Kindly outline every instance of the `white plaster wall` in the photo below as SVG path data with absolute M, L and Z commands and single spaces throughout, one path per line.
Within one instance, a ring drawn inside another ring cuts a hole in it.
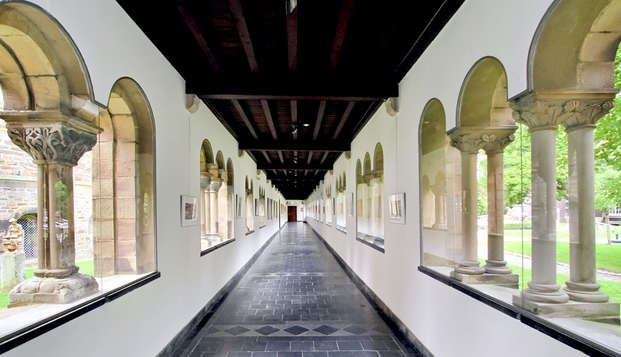
M 306 219 L 327 241 L 345 261 L 383 301 L 436 356 L 574 356 L 583 354 L 460 292 L 417 271 L 420 261 L 420 229 L 418 147 L 418 132 L 420 117 L 427 101 L 435 97 L 441 100 L 447 116 L 447 129 L 454 127 L 457 101 L 462 83 L 471 66 L 483 56 L 496 56 L 506 67 L 510 98 L 527 89 L 526 71 L 529 49 L 535 30 L 552 0 L 468 0 L 459 10 L 402 81 L 400 87 L 400 112 L 397 117 L 389 117 L 382 106 L 353 142 L 351 160 L 342 155 L 334 166 L 334 174 L 347 173 L 347 193 L 355 192 L 355 167 L 357 158 L 363 159 L 365 152 L 372 154 L 376 143 L 381 141 L 384 151 L 384 198 L 395 192 L 406 192 L 406 225 L 398 225 L 385 221 L 385 255 L 355 240 L 355 216 L 347 216 L 347 234 L 310 218 Z M 307 202 L 317 198 L 315 193 Z
M 36 2 L 57 19 L 72 37 L 84 58 L 90 74 L 96 98 L 99 103 L 107 103 L 110 89 L 117 79 L 126 76 L 133 78 L 143 89 L 152 107 L 156 132 L 156 159 L 157 253 L 160 278 L 109 303 L 36 338 L 8 352 L 8 356 L 154 356 L 180 331 L 213 296 L 252 256 L 278 228 L 278 219 L 246 236 L 243 218 L 237 221 L 235 231 L 236 241 L 201 257 L 200 252 L 200 226 L 181 228 L 179 212 L 180 194 L 199 195 L 199 149 L 203 138 L 209 139 L 215 154 L 220 149 L 226 159 L 232 158 L 235 174 L 235 194 L 244 195 L 244 179 L 246 175 L 253 178 L 256 198 L 259 184 L 266 188 L 266 196 L 283 203 L 284 198 L 265 182 L 264 173 L 258 181 L 256 165 L 246 154 L 239 158 L 236 142 L 202 103 L 197 113 L 191 114 L 185 109 L 185 84 L 180 76 L 114 0 L 55 0 Z

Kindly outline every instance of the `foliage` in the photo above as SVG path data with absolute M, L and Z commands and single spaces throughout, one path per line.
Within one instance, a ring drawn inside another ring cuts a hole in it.
M 612 208 L 618 203 L 621 202 L 621 171 L 617 170 L 612 166 L 606 164 L 602 164 L 597 167 L 595 178 L 595 208 L 598 210 L 604 210 Z
M 595 141 L 595 156 L 598 161 L 606 163 L 618 171 L 621 171 L 621 96 L 617 95 L 614 106 L 607 115 L 603 116 L 597 123 L 594 135 Z M 615 87 L 621 88 L 621 46 L 617 51 L 615 62 Z

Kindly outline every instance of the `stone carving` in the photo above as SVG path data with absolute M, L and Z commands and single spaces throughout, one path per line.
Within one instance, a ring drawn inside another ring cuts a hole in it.
M 513 116 L 515 121 L 527 125 L 531 130 L 554 129 L 560 124 L 570 127 L 585 125 L 593 125 L 614 106 L 614 94 L 604 93 L 600 95 L 590 95 L 588 96 L 583 93 L 564 93 L 546 93 L 540 94 L 532 93 L 518 99 L 510 103 L 510 105 L 514 111 Z
M 9 219 L 10 224 L 7 230 L 6 234 L 3 238 L 2 243 L 3 252 L 17 254 L 22 253 L 23 255 L 24 233 L 23 228 L 18 224 L 14 218 Z
M 97 138 L 95 134 L 78 131 L 60 124 L 56 124 L 48 126 L 30 127 L 8 123 L 8 134 L 12 141 L 19 147 L 33 157 L 36 162 L 56 162 L 75 166 L 84 153 L 91 150 L 97 142 Z

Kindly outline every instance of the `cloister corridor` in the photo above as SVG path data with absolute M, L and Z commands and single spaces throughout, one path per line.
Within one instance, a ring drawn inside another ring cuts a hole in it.
M 294 357 L 361 356 L 374 357 L 419 356 L 418 352 L 393 333 L 374 308 L 348 276 L 327 248 L 306 223 L 288 223 L 272 240 L 250 269 L 217 309 L 214 315 L 195 331 L 195 336 L 184 345 L 178 355 L 196 357 L 218 356 L 229 357 Z

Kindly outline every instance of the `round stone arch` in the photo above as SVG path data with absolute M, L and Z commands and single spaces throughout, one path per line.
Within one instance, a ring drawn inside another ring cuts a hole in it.
M 200 171 L 203 172 L 208 172 L 208 168 L 207 165 L 210 164 L 214 164 L 214 159 L 213 150 L 209 140 L 206 139 L 205 138 L 201 144 L 200 159 Z
M 156 270 L 155 253 L 156 249 L 155 226 L 155 131 L 152 110 L 146 95 L 138 83 L 130 78 L 124 77 L 117 80 L 112 87 L 106 110 L 102 110 L 97 120 L 97 124 L 102 130 L 93 151 L 93 209 L 95 272 L 97 276 L 107 276 L 117 274 L 139 274 Z
M 224 170 L 226 169 L 223 155 L 221 151 L 218 151 L 216 155 L 216 164 L 219 170 Z
M 383 155 L 383 149 L 381 143 L 378 142 L 375 147 L 373 158 L 373 171 L 377 174 L 375 175 L 379 175 L 383 176 L 383 162 L 384 164 Z
M 621 37 L 621 0 L 594 0 L 590 1 L 574 0 L 557 0 L 552 3 L 539 25 L 531 45 L 528 64 L 528 91 L 565 90 L 581 90 L 614 89 L 614 59 Z
M 3 2 L 0 6 L 0 67 L 1 71 L 0 84 L 2 91 L 4 108 L 0 108 L 3 112 L 3 117 L 19 113 L 24 115 L 37 110 L 56 111 L 67 113 L 86 114 L 85 119 L 91 122 L 95 120 L 97 112 L 90 77 L 83 58 L 72 39 L 61 25 L 50 15 L 40 7 L 31 3 L 21 2 Z

